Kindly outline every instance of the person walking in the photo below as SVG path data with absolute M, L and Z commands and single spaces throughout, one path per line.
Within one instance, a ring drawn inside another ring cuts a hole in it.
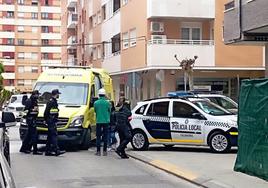
M 57 129 L 57 124 L 59 113 L 58 104 L 57 99 L 58 99 L 60 94 L 61 94 L 58 89 L 54 89 L 52 92 L 52 96 L 50 100 L 48 102 L 44 113 L 44 117 L 46 122 L 48 126 L 48 135 L 46 147 L 46 151 L 45 155 L 48 156 L 57 156 L 61 155 L 65 153 L 65 151 L 60 151 L 58 145 L 57 134 L 58 136 Z
M 119 135 L 120 140 L 120 144 L 117 148 L 115 152 L 123 159 L 125 159 L 129 158 L 125 152 L 125 149 L 130 141 L 131 141 L 131 128 L 129 123 L 131 116 L 131 111 L 130 111 L 127 103 L 126 103 L 124 98 L 120 98 L 119 101 L 118 105 L 117 105 L 115 113 L 116 125 L 116 129 Z
M 96 140 L 97 150 L 96 155 L 99 156 L 101 155 L 101 137 L 102 139 L 104 144 L 103 145 L 103 156 L 107 156 L 107 140 L 108 142 L 107 136 L 107 132 L 109 127 L 110 121 L 111 110 L 111 106 L 110 102 L 106 99 L 105 94 L 106 96 L 106 92 L 104 88 L 103 88 L 98 91 L 99 97 L 99 98 L 94 104 L 94 108 L 96 115 Z
M 32 147 L 33 147 L 33 154 L 36 155 L 42 155 L 42 152 L 39 152 L 37 146 L 37 139 L 38 133 L 37 135 L 36 120 L 39 112 L 38 109 L 38 102 L 39 94 L 38 90 L 34 90 L 29 98 L 24 102 L 23 102 L 25 106 L 25 110 L 24 110 L 26 114 L 25 116 L 27 125 L 28 125 L 28 131 L 25 138 L 22 143 L 22 145 L 19 151 L 30 155 Z

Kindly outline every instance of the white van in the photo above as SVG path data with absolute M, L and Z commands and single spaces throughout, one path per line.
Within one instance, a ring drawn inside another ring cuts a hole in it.
M 150 144 L 162 144 L 168 147 L 175 145 L 201 145 L 205 146 L 208 145 L 212 151 L 220 153 L 229 151 L 231 147 L 237 145 L 238 130 L 237 127 L 237 116 L 221 107 L 209 101 L 209 100 L 197 97 L 182 97 L 178 98 L 168 97 L 155 99 L 148 100 L 138 103 L 136 107 L 133 109 L 132 114 L 131 126 L 133 130 L 132 145 L 135 150 L 147 150 Z

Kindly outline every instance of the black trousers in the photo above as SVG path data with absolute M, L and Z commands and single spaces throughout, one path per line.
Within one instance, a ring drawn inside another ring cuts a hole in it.
M 48 126 L 48 134 L 46 146 L 46 152 L 57 152 L 59 150 L 58 143 L 58 137 L 57 139 L 58 134 L 57 130 L 56 123 L 54 120 L 50 120 L 47 122 Z
M 24 139 L 22 143 L 22 145 L 20 151 L 31 150 L 33 146 L 33 151 L 36 152 L 37 150 L 37 141 L 38 137 L 36 125 L 36 119 L 32 117 L 28 117 L 30 118 L 26 118 L 26 122 L 28 126 L 28 130 Z
M 117 149 L 119 151 L 123 154 L 125 154 L 125 149 L 130 141 L 131 141 L 131 131 L 129 127 L 127 126 L 118 126 L 117 129 L 119 136 L 120 140 L 120 144 Z

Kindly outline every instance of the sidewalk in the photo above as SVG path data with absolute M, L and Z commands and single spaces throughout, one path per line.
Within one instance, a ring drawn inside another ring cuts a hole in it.
M 203 148 L 193 148 L 185 146 L 186 147 L 175 147 L 171 149 L 164 148 L 163 146 L 152 146 L 149 151 L 129 151 L 129 155 L 135 159 L 139 160 L 175 175 L 181 177 L 204 187 L 215 188 L 225 188 L 229 187 L 240 188 L 264 188 L 268 187 L 268 182 L 258 178 L 241 173 L 235 172 L 233 170 L 234 165 L 236 157 L 236 151 L 229 154 L 214 154 L 209 151 L 209 149 Z

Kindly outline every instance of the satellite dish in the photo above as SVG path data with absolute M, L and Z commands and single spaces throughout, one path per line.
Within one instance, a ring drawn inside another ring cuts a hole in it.
M 164 80 L 165 75 L 163 74 L 165 74 L 164 70 L 159 70 L 156 74 L 156 79 L 161 82 L 165 81 Z

